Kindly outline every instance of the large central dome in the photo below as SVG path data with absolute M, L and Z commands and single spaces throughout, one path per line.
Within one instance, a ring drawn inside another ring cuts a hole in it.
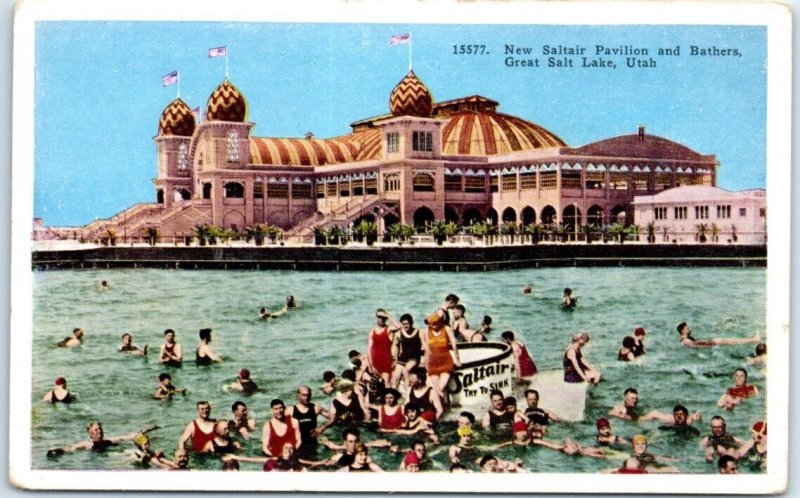
M 510 153 L 516 151 L 538 149 L 553 147 L 562 147 L 566 145 L 563 140 L 545 128 L 518 117 L 487 110 L 475 111 L 463 110 L 450 115 L 442 131 L 442 155 L 460 155 L 481 156 Z

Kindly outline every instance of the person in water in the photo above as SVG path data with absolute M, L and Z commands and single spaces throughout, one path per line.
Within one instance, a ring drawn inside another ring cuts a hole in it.
M 645 435 L 639 434 L 632 437 L 632 446 L 633 450 L 630 456 L 637 459 L 639 463 L 639 469 L 659 473 L 677 473 L 678 471 L 665 463 L 670 460 L 661 456 L 654 455 L 648 452 L 648 440 Z
M 441 316 L 437 313 L 432 313 L 427 318 L 428 327 L 423 338 L 423 357 L 420 364 L 426 368 L 430 383 L 441 399 L 445 399 L 446 394 L 445 389 L 455 368 L 459 367 L 461 363 L 456 341 L 451 329 L 443 322 Z
M 627 445 L 631 443 L 624 438 L 613 434 L 610 422 L 607 418 L 601 417 L 596 422 L 597 433 L 595 436 L 596 445 L 603 447 Z
M 244 396 L 251 396 L 260 390 L 259 389 L 258 385 L 252 380 L 250 371 L 246 367 L 239 370 L 237 375 L 237 379 L 231 384 L 227 386 L 228 390 L 239 392 Z
M 142 467 L 147 468 L 152 464 L 156 465 L 162 468 L 175 468 L 176 466 L 174 462 L 166 458 L 163 451 L 155 451 L 150 448 L 151 443 L 149 437 L 143 433 L 138 433 L 133 441 L 137 449 L 134 454 L 138 462 Z
M 691 330 L 686 322 L 681 322 L 676 328 L 679 334 L 679 339 L 682 345 L 692 348 L 701 348 L 732 345 L 740 345 L 760 342 L 760 333 L 757 332 L 752 336 L 748 338 L 718 338 L 703 340 L 695 339 L 691 334 Z
M 407 404 L 411 404 L 418 408 L 420 417 L 433 425 L 444 414 L 444 410 L 441 397 L 438 392 L 427 383 L 427 371 L 421 367 L 415 367 L 410 370 L 409 375 L 409 386 L 405 397 Z
M 175 341 L 175 331 L 172 329 L 166 329 L 164 332 L 165 341 L 160 350 L 159 361 L 166 366 L 175 367 L 181 367 L 183 357 L 181 345 Z
M 386 386 L 390 385 L 390 381 L 393 368 L 392 348 L 394 332 L 400 329 L 401 325 L 393 315 L 384 309 L 378 309 L 375 314 L 376 320 L 376 326 L 369 331 L 367 345 L 367 366 L 369 370 L 381 378 Z
M 387 430 L 393 430 L 402 427 L 406 421 L 404 415 L 404 406 L 399 404 L 400 392 L 393 388 L 387 388 L 382 393 L 380 398 L 384 401 L 381 405 L 372 407 L 378 412 L 378 431 Z
M 717 465 L 720 474 L 730 475 L 739 473 L 738 468 L 738 464 L 737 459 L 729 455 L 724 455 L 719 458 Z
M 154 426 L 130 434 L 110 437 L 105 437 L 103 428 L 100 422 L 93 421 L 88 424 L 86 428 L 89 438 L 88 440 L 81 441 L 70 446 L 51 449 L 47 451 L 47 456 L 52 457 L 81 450 L 88 450 L 100 453 L 103 453 L 113 447 L 117 447 L 120 442 L 128 441 L 132 441 L 140 434 L 146 434 L 160 427 Z
M 297 308 L 297 304 L 293 295 L 288 295 L 284 307 L 279 310 L 275 312 L 267 312 L 266 308 L 261 308 L 260 313 L 261 319 L 265 320 L 269 318 L 277 318 L 285 314 L 291 309 Z
M 129 333 L 124 333 L 121 337 L 121 343 L 118 349 L 118 351 L 138 356 L 143 356 L 147 355 L 148 346 L 146 345 L 142 349 L 132 343 L 132 335 Z
M 396 334 L 397 354 L 395 360 L 395 365 L 390 384 L 392 388 L 397 388 L 402 379 L 407 390 L 409 384 L 409 371 L 413 368 L 419 365 L 423 353 L 422 336 L 420 329 L 414 327 L 414 321 L 412 315 L 408 314 L 403 314 L 399 319 L 401 327 L 398 334 Z
M 318 430 L 318 434 L 322 434 L 330 427 L 335 424 L 342 427 L 348 427 L 368 419 L 369 413 L 369 408 L 364 406 L 354 392 L 354 385 L 351 381 L 342 380 L 339 384 L 337 394 L 331 402 L 330 408 L 328 410 L 328 421 Z
M 187 390 L 187 387 L 179 388 L 175 387 L 172 383 L 171 375 L 168 373 L 161 373 L 159 376 L 159 385 L 153 397 L 160 400 L 165 399 L 171 399 L 177 393 L 185 394 Z
M 59 403 L 68 404 L 75 400 L 75 395 L 70 392 L 67 387 L 67 380 L 63 377 L 57 377 L 54 382 L 54 387 L 43 396 L 42 401 L 52 403 L 52 404 Z
M 56 344 L 57 347 L 61 347 L 72 348 L 77 347 L 82 345 L 84 340 L 84 333 L 83 329 L 79 328 L 73 328 L 72 335 L 63 339 Z
M 492 331 L 491 327 L 492 317 L 488 315 L 484 315 L 480 323 L 479 327 L 472 335 L 469 342 L 488 342 L 487 335 Z
M 450 324 L 450 327 L 457 341 L 462 342 L 470 342 L 475 331 L 469 329 L 469 325 L 465 317 L 466 311 L 465 307 L 461 304 L 457 304 L 452 309 L 452 320 Z
M 524 343 L 516 339 L 513 331 L 506 331 L 501 334 L 501 341 L 510 347 L 516 364 L 515 373 L 515 382 L 521 382 L 528 381 L 530 377 L 534 376 L 538 370 Z
M 221 419 L 214 423 L 214 437 L 207 441 L 201 453 L 211 453 L 218 456 L 233 453 L 241 449 L 242 445 L 237 441 L 230 438 L 229 420 Z
M 318 416 L 328 418 L 329 414 L 325 408 L 312 402 L 312 391 L 310 387 L 306 385 L 302 385 L 298 387 L 296 394 L 297 402 L 286 410 L 287 416 L 291 417 L 298 422 L 301 442 L 298 451 L 299 456 L 303 458 L 312 459 L 316 457 L 318 445 Z
M 249 417 L 247 405 L 240 400 L 233 403 L 231 407 L 232 417 L 228 422 L 230 433 L 244 439 L 249 439 L 251 434 L 256 431 L 256 421 Z
M 333 371 L 328 370 L 323 373 L 322 377 L 323 383 L 320 387 L 320 390 L 323 394 L 328 395 L 332 394 L 336 390 L 339 380 Z
M 210 347 L 209 344 L 211 341 L 212 329 L 208 328 L 200 329 L 199 334 L 200 342 L 196 350 L 196 355 L 195 362 L 197 366 L 207 366 L 216 363 L 222 362 L 222 358 L 217 355 Z
M 369 458 L 368 450 L 367 446 L 361 443 L 356 443 L 354 451 L 354 461 L 349 465 L 340 467 L 339 472 L 355 472 L 359 471 L 376 472 L 383 472 L 383 469 L 375 463 Z
M 675 406 L 671 417 L 668 415 L 657 412 L 652 412 L 652 418 L 667 423 L 659 427 L 659 429 L 666 430 L 670 430 L 677 433 L 688 436 L 700 436 L 700 431 L 694 427 L 691 427 L 691 423 L 703 420 L 701 414 L 698 410 L 695 414 L 690 416 L 688 409 L 684 406 L 679 404 Z
M 619 349 L 617 359 L 620 361 L 630 362 L 635 360 L 636 358 L 633 351 L 636 345 L 635 339 L 631 336 L 625 336 L 622 341 L 622 347 Z
M 441 320 L 443 324 L 449 326 L 450 324 L 450 312 L 455 306 L 459 304 L 460 299 L 457 295 L 453 294 L 448 294 L 445 299 L 441 306 L 434 312 Z
M 573 383 L 587 382 L 595 384 L 599 383 L 600 379 L 600 373 L 584 360 L 581 349 L 589 342 L 590 338 L 588 333 L 583 332 L 574 335 L 564 355 L 563 361 L 564 371 L 564 382 Z
M 562 302 L 562 309 L 567 310 L 573 310 L 577 305 L 577 297 L 572 297 L 572 288 L 564 288 Z
M 632 349 L 634 356 L 637 357 L 641 356 L 645 354 L 644 344 L 644 340 L 646 335 L 646 330 L 642 327 L 637 327 L 634 331 L 633 338 L 635 343 Z
M 188 423 L 177 444 L 177 448 L 184 448 L 187 442 L 191 440 L 191 451 L 198 453 L 203 452 L 208 442 L 216 436 L 215 427 L 215 420 L 210 417 L 211 411 L 211 407 L 208 401 L 199 401 L 197 404 L 197 418 Z
M 638 392 L 635 388 L 629 387 L 624 391 L 622 404 L 616 406 L 609 412 L 609 416 L 616 417 L 628 421 L 637 421 L 643 418 L 639 411 L 638 406 L 639 397 Z
M 767 450 L 768 446 L 767 439 L 767 423 L 764 421 L 758 421 L 752 426 L 750 439 L 737 448 L 720 451 L 723 455 L 727 454 L 737 459 L 740 464 L 743 463 L 754 470 L 762 470 L 767 468 Z
M 755 385 L 747 384 L 747 379 L 748 375 L 746 370 L 742 368 L 737 368 L 733 374 L 734 386 L 728 389 L 717 402 L 717 406 L 728 410 L 732 410 L 741 403 L 745 399 L 758 396 L 759 391 Z
M 723 455 L 735 450 L 743 445 L 744 441 L 727 433 L 726 423 L 723 417 L 719 416 L 715 416 L 711 418 L 710 426 L 711 434 L 703 438 L 700 442 L 700 447 L 704 449 L 706 462 L 711 463 L 713 462 L 715 455 Z
M 755 347 L 755 352 L 753 356 L 747 360 L 746 365 L 766 365 L 767 361 L 767 345 L 764 343 L 760 343 Z
M 270 404 L 272 412 L 272 418 L 265 422 L 262 431 L 262 449 L 265 455 L 276 457 L 280 455 L 284 444 L 291 443 L 297 449 L 300 445 L 302 441 L 299 424 L 297 420 L 286 414 L 286 408 L 284 402 L 279 399 L 273 399 Z
M 536 421 L 543 425 L 548 425 L 552 422 L 557 423 L 563 420 L 553 413 L 538 406 L 540 399 L 540 395 L 538 391 L 533 389 L 527 389 L 524 394 L 527 405 L 524 412 L 525 415 L 529 421 Z
M 512 412 L 506 409 L 504 394 L 499 390 L 492 390 L 490 393 L 490 407 L 482 418 L 481 425 L 484 430 L 491 431 L 496 433 L 500 431 L 511 433 L 511 428 L 515 418 L 516 408 L 514 404 L 515 411 Z

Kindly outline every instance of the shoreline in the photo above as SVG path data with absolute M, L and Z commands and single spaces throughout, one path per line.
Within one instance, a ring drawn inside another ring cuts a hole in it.
M 349 245 L 345 246 L 270 246 L 262 247 L 212 246 L 196 247 L 174 246 L 137 247 L 133 246 L 91 247 L 84 249 L 32 251 L 32 270 L 102 269 L 119 268 L 290 270 L 307 271 L 492 271 L 508 269 L 573 266 L 578 267 L 767 267 L 767 247 L 761 246 L 699 244 L 693 245 L 658 244 L 600 244 L 550 244 L 477 247 L 430 246 L 426 247 Z

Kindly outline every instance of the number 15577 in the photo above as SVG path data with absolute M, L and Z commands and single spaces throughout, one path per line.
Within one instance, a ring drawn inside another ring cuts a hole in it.
M 463 44 L 459 45 L 453 45 L 453 55 L 483 55 L 487 53 L 485 45 L 476 45 Z

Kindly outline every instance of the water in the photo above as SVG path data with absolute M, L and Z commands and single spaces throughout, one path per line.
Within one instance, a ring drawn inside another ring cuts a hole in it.
M 213 418 L 230 418 L 230 405 L 240 397 L 223 389 L 244 366 L 264 391 L 245 400 L 258 428 L 255 439 L 247 444 L 245 454 L 259 456 L 261 427 L 270 412 L 269 401 L 277 396 L 291 405 L 298 384 L 311 384 L 316 401 L 328 406 L 330 401 L 318 391 L 323 370 L 343 371 L 350 349 L 366 350 L 367 331 L 374 325 L 374 309 L 384 306 L 397 316 L 410 311 L 418 322 L 452 291 L 460 296 L 470 322 L 475 328 L 484 314 L 492 315 L 495 339 L 504 330 L 513 330 L 526 343 L 540 370 L 560 369 L 564 351 L 573 332 L 586 330 L 593 339 L 584 349 L 585 357 L 603 373 L 603 383 L 589 390 L 585 422 L 552 425 L 548 439 L 559 441 L 567 436 L 586 446 L 593 443 L 594 421 L 620 402 L 624 388 L 637 387 L 643 412 L 655 409 L 669 414 L 677 402 L 704 413 L 700 431 L 706 436 L 711 416 L 721 413 L 727 420 L 729 433 L 747 440 L 751 424 L 765 417 L 766 377 L 761 371 L 749 368 L 750 382 L 758 386 L 761 397 L 743 402 L 734 412 L 722 413 L 714 403 L 732 383 L 730 376 L 753 351 L 753 345 L 694 350 L 680 346 L 675 327 L 681 321 L 689 322 L 697 338 L 744 337 L 765 328 L 765 269 L 703 268 L 561 268 L 480 273 L 324 273 L 268 271 L 87 270 L 34 273 L 32 443 L 34 468 L 83 469 L 132 469 L 132 443 L 123 443 L 124 450 L 100 455 L 84 451 L 54 459 L 45 458 L 46 449 L 86 439 L 85 427 L 88 420 L 100 419 L 107 435 L 128 434 L 153 423 L 162 427 L 151 434 L 152 447 L 171 454 L 186 424 L 196 416 L 195 402 L 209 399 Z M 165 328 L 175 329 L 186 360 L 192 361 L 199 328 L 214 328 L 212 347 L 226 359 L 222 364 L 201 368 L 188 361 L 182 369 L 171 370 L 174 385 L 189 387 L 187 396 L 161 402 L 152 399 L 162 368 L 156 361 Z M 685 473 L 716 473 L 716 465 L 705 464 L 698 438 L 681 439 L 658 429 L 659 422 L 628 423 L 612 419 L 613 432 L 629 439 L 636 433 L 650 434 L 650 452 L 678 459 L 671 464 Z M 539 472 L 593 472 L 621 465 L 621 460 L 572 457 L 543 448 L 509 448 L 494 452 L 501 458 L 522 457 L 529 469 Z M 641 364 L 624 364 L 615 359 L 621 340 L 638 326 L 645 327 L 647 354 Z M 79 401 L 70 405 L 51 405 L 40 401 L 58 375 L 68 378 L 70 390 L 79 394 Z M 444 445 L 429 448 L 436 469 L 447 470 L 447 447 L 456 441 L 453 426 L 445 423 L 440 432 Z M 122 332 L 132 332 L 135 344 L 151 346 L 149 359 L 117 353 Z M 296 295 L 300 308 L 269 322 L 258 319 L 258 309 L 279 310 L 287 294 Z M 73 349 L 54 348 L 53 344 L 69 334 L 75 326 L 87 331 L 84 346 Z M 372 449 L 371 456 L 385 469 L 397 469 L 403 456 Z M 559 307 L 562 289 L 568 285 L 579 299 L 577 311 L 564 313 Z M 192 467 L 219 469 L 218 459 L 192 457 Z M 501 441 L 478 431 L 475 443 L 488 446 Z M 242 463 L 242 470 L 260 470 L 259 464 Z M 99 281 L 108 280 L 111 290 L 99 292 Z M 339 442 L 339 431 L 333 428 L 325 435 Z M 534 285 L 530 296 L 520 292 L 525 283 Z M 375 438 L 367 430 L 364 439 Z M 411 440 L 398 438 L 402 446 Z M 330 454 L 322 448 L 320 458 Z

